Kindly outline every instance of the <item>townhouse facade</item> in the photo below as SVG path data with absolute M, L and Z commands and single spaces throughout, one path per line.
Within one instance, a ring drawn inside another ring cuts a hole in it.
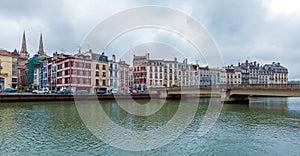
M 130 85 L 130 80 L 129 76 L 130 78 L 129 72 L 130 74 L 129 67 L 130 65 L 120 59 L 118 63 L 118 76 L 119 74 L 118 79 L 118 89 L 121 90 L 128 90 L 128 89 Z
M 146 90 L 147 86 L 147 68 L 146 70 L 148 60 L 149 58 L 149 54 L 144 55 L 146 56 L 133 56 L 133 85 L 133 89 L 138 90 Z
M 164 61 L 162 60 L 148 60 L 146 68 L 147 73 L 147 86 L 152 87 L 163 87 L 164 81 L 164 65 Z
M 91 71 L 92 61 L 88 59 L 85 59 L 74 56 L 65 54 L 57 54 L 59 55 L 57 60 L 56 61 L 57 70 L 56 73 L 56 86 L 58 90 L 64 88 L 69 89 L 75 92 L 78 90 L 87 90 L 91 93 L 92 92 L 91 75 L 92 69 Z

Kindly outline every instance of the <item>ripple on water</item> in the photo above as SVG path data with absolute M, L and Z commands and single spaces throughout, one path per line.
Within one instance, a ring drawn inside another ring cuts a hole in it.
M 254 103 L 248 106 L 242 105 L 224 105 L 221 115 L 210 131 L 202 137 L 198 136 L 199 127 L 208 106 L 208 101 L 201 103 L 193 121 L 181 135 L 177 139 L 166 145 L 160 148 L 141 152 L 131 152 L 113 148 L 99 140 L 92 134 L 88 130 L 82 122 L 73 103 L 34 103 L 26 105 L 19 105 L 1 104 L 0 109 L 0 155 L 39 155 L 45 153 L 52 155 L 298 155 L 300 152 L 300 106 L 300 98 L 291 100 L 269 99 L 256 99 Z M 128 114 L 114 104 L 114 107 L 109 107 L 113 102 L 106 101 L 104 109 L 111 112 L 111 119 L 116 123 L 126 128 L 134 130 L 149 130 L 154 129 L 163 125 L 173 116 L 179 106 L 175 102 L 169 102 L 160 111 L 153 115 L 148 117 L 139 117 Z

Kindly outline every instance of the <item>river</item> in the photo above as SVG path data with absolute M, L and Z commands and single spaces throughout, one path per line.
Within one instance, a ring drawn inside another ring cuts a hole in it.
M 193 119 L 179 136 L 164 146 L 144 151 L 132 151 L 117 148 L 104 142 L 91 132 L 81 118 L 76 106 L 73 102 L 6 103 L 0 103 L 0 155 L 300 155 L 300 98 L 250 98 L 250 105 L 244 104 L 228 104 L 224 105 L 217 120 L 205 135 L 199 137 L 199 128 L 209 105 L 209 99 L 201 99 L 198 104 L 196 100 L 191 100 L 181 101 L 184 105 L 196 107 L 195 115 L 193 115 Z M 102 101 L 101 105 L 106 114 L 115 123 L 129 130 L 149 131 L 160 127 L 167 124 L 175 115 L 179 107 L 179 101 L 175 100 L 168 100 L 164 104 L 156 113 L 148 116 L 139 116 L 130 114 L 120 107 L 116 101 Z M 148 100 L 137 100 L 136 102 L 143 104 L 148 102 Z M 97 115 L 91 111 L 90 116 Z

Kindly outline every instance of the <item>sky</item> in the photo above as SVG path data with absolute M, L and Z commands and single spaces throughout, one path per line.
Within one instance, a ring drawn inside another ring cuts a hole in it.
M 245 60 L 256 61 L 262 64 L 275 62 L 279 62 L 289 69 L 289 79 L 300 79 L 300 51 L 300 1 L 294 0 L 253 0 L 249 1 L 231 0 L 218 1 L 202 0 L 180 1 L 182 0 L 164 1 L 146 0 L 142 1 L 124 0 L 120 1 L 108 0 L 53 0 L 49 1 L 29 0 L 12 0 L 8 1 L 2 0 L 0 3 L 0 48 L 6 49 L 10 51 L 15 49 L 20 50 L 21 46 L 22 32 L 26 31 L 27 47 L 31 56 L 38 51 L 39 33 L 43 34 L 45 52 L 49 55 L 56 51 L 72 54 L 76 53 L 79 47 L 86 37 L 103 21 L 111 16 L 127 9 L 151 5 L 165 7 L 177 10 L 191 17 L 204 26 L 214 40 L 218 47 L 223 58 L 223 64 L 236 64 Z M 191 63 L 199 61 L 204 65 L 205 63 L 204 59 L 196 53 L 192 54 L 195 49 L 186 41 L 176 34 L 161 29 L 145 28 L 146 29 L 131 31 L 121 36 L 111 44 L 104 50 L 107 55 L 118 54 L 123 54 L 118 57 L 129 61 L 128 55 L 132 56 L 134 50 L 139 50 L 138 54 L 142 54 L 151 51 L 151 56 L 157 59 L 160 55 L 171 56 L 168 59 L 175 57 L 181 58 L 188 57 Z M 174 56 L 172 52 L 168 53 L 167 50 L 181 51 L 181 54 Z M 99 48 L 92 51 L 100 52 L 104 49 Z M 163 52 L 156 50 L 161 48 Z M 160 47 L 155 49 L 155 45 Z M 88 49 L 82 49 L 83 52 Z

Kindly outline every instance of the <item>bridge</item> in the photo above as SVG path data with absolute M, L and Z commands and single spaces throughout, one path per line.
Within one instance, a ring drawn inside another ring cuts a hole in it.
M 222 85 L 212 86 L 190 87 L 165 88 L 149 89 L 150 92 L 155 91 L 161 98 L 165 98 L 174 96 L 188 97 L 213 96 L 217 96 L 221 97 L 221 101 L 225 103 L 248 103 L 250 96 L 273 97 L 300 97 L 300 85 L 296 84 L 287 84 L 281 85 L 283 84 L 256 85 L 252 85 L 246 84 L 248 85 Z

